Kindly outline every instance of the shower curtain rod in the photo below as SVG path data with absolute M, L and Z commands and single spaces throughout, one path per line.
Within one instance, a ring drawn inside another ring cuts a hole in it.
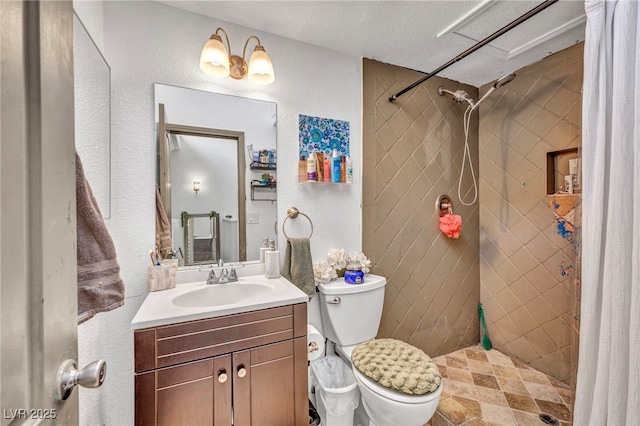
M 446 63 L 436 69 L 419 80 L 408 86 L 404 89 L 393 95 L 389 98 L 389 102 L 393 102 L 400 96 L 424 82 L 450 66 L 474 52 L 527 20 L 553 4 L 560 0 L 547 0 L 542 3 L 513 21 L 476 44 L 458 55 Z

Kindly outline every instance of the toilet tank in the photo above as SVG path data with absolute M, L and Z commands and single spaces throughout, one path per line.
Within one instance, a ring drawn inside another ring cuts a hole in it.
M 375 338 L 381 319 L 384 297 L 384 291 L 386 283 L 386 278 L 368 273 L 363 284 L 348 284 L 341 277 L 326 284 L 318 284 L 322 320 L 325 337 L 341 346 L 351 346 Z

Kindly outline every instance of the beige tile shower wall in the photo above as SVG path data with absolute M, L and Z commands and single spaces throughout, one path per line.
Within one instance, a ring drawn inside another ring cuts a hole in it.
M 575 264 L 574 244 L 558 234 L 553 212 L 549 207 L 546 192 L 546 152 L 580 146 L 580 122 L 583 57 L 583 44 L 578 44 L 517 72 L 516 80 L 496 91 L 480 108 L 480 242 L 481 300 L 485 308 L 490 338 L 496 348 L 527 363 L 538 370 L 568 382 L 571 374 L 571 338 L 573 283 L 571 279 Z M 489 86 L 479 90 L 484 94 Z
M 363 66 L 363 249 L 373 262 L 372 272 L 388 277 L 379 337 L 392 337 L 409 342 L 433 356 L 444 354 L 477 343 L 479 333 L 477 306 L 479 299 L 479 246 L 478 203 L 466 208 L 457 201 L 457 183 L 463 156 L 464 134 L 462 120 L 464 107 L 453 102 L 451 98 L 438 95 L 438 87 L 442 85 L 451 90 L 464 89 L 476 100 L 478 93 L 476 88 L 441 78 L 433 78 L 390 104 L 387 98 L 420 78 L 422 74 L 402 68 L 365 59 Z M 454 201 L 454 213 L 463 216 L 463 229 L 460 239 L 449 239 L 439 231 L 439 224 L 435 209 L 436 199 L 440 194 L 449 194 Z M 478 116 L 474 113 L 469 140 L 474 167 L 478 168 Z M 473 186 L 467 169 L 462 187 L 467 191 Z M 466 194 L 466 201 L 474 198 L 472 192 Z

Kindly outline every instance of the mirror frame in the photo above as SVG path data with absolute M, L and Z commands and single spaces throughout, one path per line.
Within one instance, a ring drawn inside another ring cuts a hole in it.
M 235 140 L 237 145 L 238 185 L 238 214 L 239 254 L 239 261 L 246 261 L 246 202 L 245 179 L 245 156 L 244 152 L 245 140 L 245 132 L 191 126 L 168 123 L 163 119 L 166 117 L 164 104 L 159 104 L 158 151 L 159 156 L 158 161 L 160 195 L 165 207 L 168 220 L 171 224 L 171 193 L 169 145 L 169 139 L 165 136 L 170 134 Z

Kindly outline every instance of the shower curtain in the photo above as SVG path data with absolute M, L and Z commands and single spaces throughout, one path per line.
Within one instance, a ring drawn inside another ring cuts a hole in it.
M 583 201 L 581 321 L 579 359 L 574 420 L 575 425 L 620 425 L 637 424 L 640 420 L 640 8 L 636 0 L 600 1 L 587 0 L 585 4 L 587 19 L 584 59 L 583 114 Z

